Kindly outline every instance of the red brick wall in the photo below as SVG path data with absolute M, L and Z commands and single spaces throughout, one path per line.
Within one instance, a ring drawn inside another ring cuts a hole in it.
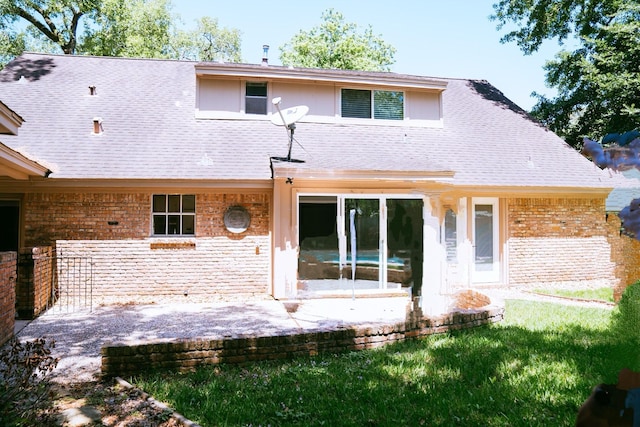
M 618 281 L 614 289 L 614 299 L 618 301 L 627 286 L 640 280 L 640 241 L 625 235 L 621 234 L 621 221 L 616 213 L 609 213 L 607 217 L 607 222 L 609 241 L 611 248 L 611 258 L 615 265 L 615 274 Z
M 15 321 L 15 290 L 16 274 L 17 254 L 14 252 L 0 252 L 0 346 L 13 336 Z
M 593 286 L 613 286 L 615 279 L 615 267 L 610 258 L 611 249 L 608 239 L 608 228 L 606 223 L 604 198 L 579 199 L 555 198 L 519 199 L 507 200 L 508 228 L 507 232 L 509 271 L 509 284 L 514 285 L 565 284 Z
M 16 297 L 16 308 L 19 319 L 32 319 L 36 317 L 46 309 L 52 300 L 53 283 L 52 256 L 52 247 L 37 247 L 35 248 L 22 249 L 18 255 L 18 266 L 16 287 L 15 291 Z
M 25 241 L 28 246 L 49 242 L 56 245 L 57 256 L 90 256 L 92 260 L 94 298 L 96 302 L 138 302 L 178 296 L 184 299 L 185 290 L 192 299 L 243 297 L 250 295 L 268 296 L 271 239 L 269 228 L 271 195 L 267 193 L 228 194 L 216 193 L 196 193 L 196 233 L 194 237 L 150 237 L 151 193 L 141 194 L 90 193 L 84 194 L 56 193 L 52 194 L 27 194 L 24 199 L 25 225 Z M 241 205 L 250 213 L 251 221 L 248 230 L 240 234 L 233 234 L 226 230 L 222 219 L 226 210 L 231 205 Z M 118 225 L 109 225 L 108 221 L 117 221 Z

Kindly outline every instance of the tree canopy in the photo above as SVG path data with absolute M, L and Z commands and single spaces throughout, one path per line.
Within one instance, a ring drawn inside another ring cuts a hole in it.
M 172 5 L 171 0 L 0 0 L 0 47 L 4 54 L 0 59 L 3 64 L 26 49 L 42 52 L 117 56 L 206 60 L 223 59 L 227 61 L 240 61 L 240 32 L 219 27 L 216 19 L 204 17 L 198 21 L 196 30 L 181 30 L 177 25 L 180 21 L 179 17 L 171 13 Z
M 567 40 L 575 47 L 571 50 L 565 48 L 545 64 L 547 86 L 557 88 L 557 97 L 549 98 L 533 93 L 539 100 L 530 113 L 576 148 L 582 145 L 583 137 L 599 140 L 606 135 L 625 129 L 636 129 L 640 124 L 640 36 L 640 3 L 636 0 L 502 0 L 495 4 L 492 18 L 498 22 L 498 28 L 504 28 L 509 24 L 515 24 L 516 28 L 506 33 L 501 42 L 515 42 L 526 55 L 535 52 L 545 40 L 555 40 L 566 46 Z
M 355 23 L 346 23 L 342 14 L 330 8 L 322 14 L 322 23 L 308 31 L 301 30 L 287 43 L 280 47 L 280 59 L 282 64 L 301 67 L 332 69 L 378 71 L 387 71 L 394 62 L 395 48 L 384 42 L 380 36 L 375 36 L 370 25 L 361 33 Z

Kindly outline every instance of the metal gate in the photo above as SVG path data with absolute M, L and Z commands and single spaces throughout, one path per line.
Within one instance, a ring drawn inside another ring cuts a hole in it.
M 51 277 L 52 283 L 51 292 L 51 305 L 50 310 L 57 312 L 72 312 L 92 310 L 93 297 L 93 263 L 91 257 L 69 256 L 54 256 L 51 265 Z

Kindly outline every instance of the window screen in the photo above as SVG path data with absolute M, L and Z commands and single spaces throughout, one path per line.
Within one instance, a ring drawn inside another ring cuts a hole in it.
M 267 83 L 247 82 L 246 85 L 245 112 L 248 114 L 258 114 L 267 115 Z
M 342 117 L 361 118 L 371 118 L 371 91 L 367 90 L 346 89 L 342 89 Z

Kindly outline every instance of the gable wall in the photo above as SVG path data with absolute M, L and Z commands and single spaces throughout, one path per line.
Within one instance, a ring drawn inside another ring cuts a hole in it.
M 608 232 L 605 215 L 605 198 L 514 198 L 507 201 L 508 228 L 507 237 L 509 268 L 509 283 L 514 286 L 538 287 L 547 285 L 586 286 L 598 287 L 605 286 L 613 286 L 615 282 L 615 266 L 611 259 L 611 246 L 607 238 Z
M 268 296 L 270 265 L 270 211 L 271 195 L 265 192 L 244 194 L 230 193 L 196 193 L 196 236 L 168 237 L 150 237 L 151 193 L 93 193 L 38 193 L 25 195 L 23 203 L 25 215 L 25 242 L 27 246 L 50 244 L 56 246 L 58 256 L 90 256 L 93 264 L 93 295 L 95 300 L 108 302 L 151 301 L 179 296 L 183 302 L 185 290 L 191 299 L 236 298 L 249 295 Z M 227 207 L 241 204 L 250 213 L 251 222 L 247 232 L 236 234 L 227 231 L 222 220 Z M 107 221 L 117 221 L 118 225 L 109 225 Z M 184 190 L 181 194 L 195 194 Z

